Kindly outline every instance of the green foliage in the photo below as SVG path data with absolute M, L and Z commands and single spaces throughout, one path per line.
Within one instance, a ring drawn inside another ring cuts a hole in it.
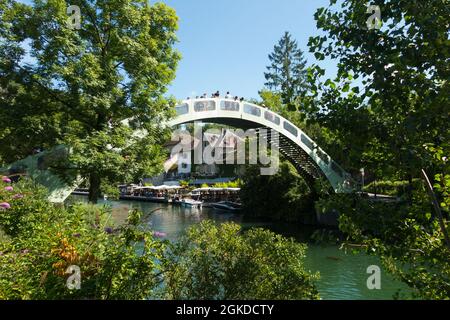
M 167 86 L 174 78 L 179 55 L 174 49 L 178 19 L 174 10 L 161 3 L 151 4 L 144 0 L 130 0 L 117 2 L 103 1 L 73 1 L 70 5 L 79 5 L 82 17 L 81 30 L 73 29 L 67 24 L 66 1 L 34 1 L 33 7 L 11 0 L 2 0 L 0 4 L 0 79 L 0 115 L 6 127 L 0 134 L 0 153 L 7 162 L 30 155 L 34 148 L 48 149 L 60 144 L 69 146 L 71 152 L 67 162 L 52 168 L 61 174 L 74 173 L 88 180 L 90 187 L 90 201 L 95 202 L 103 186 L 123 181 L 131 181 L 144 175 L 153 175 L 161 170 L 165 152 L 160 146 L 169 133 L 159 126 L 165 120 L 172 116 L 175 99 L 165 97 Z M 25 40 L 30 44 L 32 64 L 23 63 L 27 58 L 21 45 Z M 134 135 L 135 130 L 148 133 L 145 137 Z M 23 144 L 17 145 L 17 137 L 22 137 Z M 123 120 L 134 118 L 127 126 Z
M 159 261 L 164 253 L 165 243 L 155 239 L 152 233 L 139 228 L 140 216 L 138 212 L 131 212 L 127 224 L 117 227 L 112 224 L 109 208 L 77 204 L 67 208 L 55 206 L 46 202 L 45 193 L 26 182 L 14 185 L 15 192 L 19 192 L 25 197 L 11 201 L 11 208 L 0 212 L 0 228 L 8 235 L 0 240 L 0 299 L 147 299 L 160 282 L 159 273 Z M 81 268 L 81 290 L 69 290 L 66 283 L 70 274 L 66 274 L 67 268 L 73 264 Z M 4 192 L 0 193 L 0 200 L 11 198 Z
M 313 196 L 303 178 L 299 175 L 294 167 L 289 162 L 282 162 L 278 173 L 271 176 L 262 176 L 256 166 L 247 168 L 240 194 L 244 209 L 245 215 L 251 217 L 261 217 L 275 220 L 312 222 L 313 216 Z
M 312 275 L 305 271 L 303 264 L 305 253 L 305 245 L 297 243 L 292 239 L 287 239 L 266 230 L 254 229 L 244 232 L 235 223 L 226 223 L 218 226 L 209 221 L 205 221 L 189 229 L 187 233 L 173 249 L 169 258 L 165 277 L 167 288 L 164 298 L 177 299 L 318 299 L 318 293 L 313 283 L 317 279 L 317 275 Z
M 267 81 L 265 84 L 269 89 L 280 93 L 283 103 L 289 106 L 294 102 L 295 97 L 307 90 L 306 73 L 306 61 L 301 50 L 298 47 L 297 41 L 293 40 L 289 32 L 285 32 L 285 33 L 277 45 L 275 45 L 273 53 L 268 56 L 271 63 L 267 68 L 267 73 L 264 74 Z
M 237 179 L 237 180 L 227 182 L 217 183 L 212 186 L 215 188 L 239 188 L 242 186 L 242 182 L 241 179 Z
M 0 225 L 2 230 L 9 236 L 14 237 L 20 234 L 28 233 L 39 216 L 47 214 L 50 216 L 58 208 L 48 205 L 46 190 L 36 185 L 28 185 L 32 182 L 22 182 L 13 186 L 8 185 L 0 181 L 0 202 L 5 202 L 11 205 L 11 209 L 0 211 Z M 5 187 L 11 187 L 14 191 L 6 191 Z
M 303 101 L 310 121 L 318 123 L 328 131 L 335 148 L 343 150 L 344 156 L 330 152 L 335 160 L 354 171 L 362 167 L 375 179 L 398 181 L 407 180 L 407 188 L 401 182 L 383 183 L 384 193 L 407 193 L 407 203 L 400 205 L 373 202 L 354 196 L 335 196 L 321 201 L 320 206 L 340 211 L 340 229 L 348 234 L 348 240 L 364 246 L 369 253 L 379 255 L 386 267 L 394 276 L 408 284 L 419 297 L 429 299 L 450 299 L 450 247 L 445 242 L 443 230 L 448 227 L 449 166 L 448 162 L 450 134 L 448 116 L 449 97 L 448 40 L 448 25 L 449 7 L 446 1 L 427 0 L 418 2 L 381 0 L 374 3 L 381 8 L 382 26 L 380 30 L 367 30 L 367 2 L 355 0 L 331 1 L 329 7 L 318 9 L 315 16 L 321 34 L 310 38 L 309 43 L 310 50 L 318 60 L 335 59 L 339 68 L 335 79 L 324 78 L 326 72 L 318 64 L 309 69 L 308 76 L 312 90 Z M 422 168 L 434 181 L 434 190 L 443 210 L 444 229 L 440 224 L 423 185 L 415 182 L 420 177 Z M 373 183 L 365 189 L 372 191 Z
M 180 186 L 185 188 L 189 187 L 189 181 L 181 180 L 180 179 L 179 184 Z
M 436 173 L 434 177 L 435 182 L 433 186 L 440 197 L 440 205 L 445 212 L 450 212 L 450 145 L 447 141 L 447 143 L 437 146 L 430 144 L 425 146 L 432 158 L 432 160 L 435 164 L 436 168 Z
M 351 240 L 365 245 L 368 253 L 379 255 L 388 271 L 413 289 L 416 297 L 427 299 L 450 299 L 450 287 L 448 281 L 450 277 L 450 251 L 443 241 L 443 234 L 438 222 L 433 216 L 432 210 L 427 199 L 416 199 L 415 205 L 411 207 L 394 207 L 386 204 L 380 205 L 366 204 L 361 199 L 351 202 L 353 207 L 348 206 L 340 212 L 345 212 L 340 219 L 340 226 L 341 230 L 351 235 Z
M 444 1 L 427 0 L 418 2 L 381 0 L 374 3 L 380 7 L 383 26 L 380 30 L 367 30 L 366 22 L 368 18 L 366 2 L 355 0 L 331 1 L 329 7 L 318 9 L 314 17 L 322 34 L 309 38 L 310 51 L 320 58 L 336 59 L 338 70 L 335 80 L 324 78 L 325 72 L 318 64 L 310 69 L 308 77 L 314 89 L 304 100 L 309 117 L 328 129 L 339 138 L 335 143 L 343 150 L 349 151 L 347 155 L 354 169 L 364 167 L 379 177 L 388 175 L 396 179 L 419 178 L 421 168 L 429 169 L 431 165 L 422 146 L 426 143 L 440 144 L 449 140 L 448 107 L 449 103 L 448 34 L 448 4 Z
M 267 107 L 271 110 L 284 117 L 293 123 L 303 129 L 304 123 L 304 114 L 296 110 L 294 111 L 288 108 L 286 104 L 282 101 L 282 94 L 264 89 L 259 92 L 262 101 L 256 101 L 256 104 L 263 105 Z M 294 101 L 291 103 L 295 103 Z
M 413 204 L 403 203 L 392 203 L 374 202 L 356 195 L 335 195 L 321 200 L 318 205 L 325 211 L 335 209 L 340 213 L 339 229 L 347 235 L 346 243 L 356 244 L 370 254 L 380 256 L 385 268 L 396 278 L 402 281 L 412 288 L 415 297 L 425 299 L 450 299 L 450 249 L 444 241 L 444 235 L 428 198 L 422 187 L 413 191 Z M 450 227 L 448 220 L 444 222 L 448 231 Z M 443 205 L 444 213 L 447 208 Z
M 303 265 L 306 246 L 264 230 L 257 229 L 242 233 L 239 226 L 232 224 L 217 226 L 210 222 L 205 222 L 190 229 L 185 237 L 173 244 L 156 239 L 153 233 L 140 226 L 141 216 L 138 211 L 131 211 L 125 224 L 118 226 L 113 224 L 109 207 L 93 205 L 76 204 L 65 207 L 52 205 L 46 201 L 46 192 L 27 181 L 21 181 L 11 192 L 4 189 L 6 183 L 1 182 L 0 202 L 7 201 L 12 207 L 0 211 L 0 299 L 145 299 L 156 297 L 175 299 L 318 299 L 318 294 L 313 282 L 318 277 L 305 271 Z M 66 286 L 72 274 L 66 272 L 70 266 L 79 266 L 81 273 L 80 290 L 71 290 Z M 16 192 L 24 196 L 17 199 L 13 196 Z
M 409 181 L 395 181 L 384 180 L 380 181 L 374 181 L 365 186 L 364 189 L 365 192 L 380 194 L 400 197 L 407 193 L 409 186 L 410 188 Z M 423 185 L 422 180 L 418 179 L 413 179 L 413 187 L 417 189 L 418 188 Z

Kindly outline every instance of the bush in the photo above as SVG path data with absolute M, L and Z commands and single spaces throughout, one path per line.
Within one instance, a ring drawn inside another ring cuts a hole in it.
M 409 181 L 393 181 L 385 180 L 383 181 L 374 181 L 364 187 L 365 192 L 381 194 L 400 197 L 407 193 L 409 186 Z M 417 189 L 421 187 L 422 183 L 421 179 L 413 179 L 413 186 L 412 184 L 413 189 Z
M 11 208 L 0 211 L 0 227 L 7 235 L 0 240 L 0 299 L 144 299 L 151 296 L 155 287 L 160 283 L 158 259 L 162 257 L 166 242 L 155 239 L 152 233 L 143 231 L 138 226 L 141 217 L 137 211 L 131 212 L 128 221 L 125 225 L 115 228 L 110 222 L 110 208 L 77 204 L 66 208 L 48 203 L 45 198 L 45 191 L 25 181 L 13 187 L 24 197 L 11 201 Z M 80 267 L 81 285 L 79 290 L 70 290 L 67 285 L 70 275 L 70 266 Z M 3 199 L 10 197 L 3 191 L 0 195 Z
M 217 183 L 212 186 L 215 188 L 240 188 L 242 184 L 241 180 L 239 179 L 236 180 L 227 182 L 219 183 Z
M 231 223 L 216 225 L 208 220 L 189 229 L 186 235 L 171 249 L 170 254 L 165 266 L 166 271 L 165 278 L 166 289 L 164 298 L 175 299 L 318 299 L 318 293 L 313 282 L 317 277 L 306 272 L 303 265 L 306 246 L 263 229 L 253 229 L 244 233 L 238 225 Z

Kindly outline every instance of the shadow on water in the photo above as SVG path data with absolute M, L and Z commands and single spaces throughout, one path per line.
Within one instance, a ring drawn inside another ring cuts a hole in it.
M 288 237 L 292 237 L 298 242 L 308 243 L 308 247 L 305 262 L 306 269 L 312 272 L 320 272 L 320 277 L 317 286 L 322 299 L 336 300 L 341 299 L 355 300 L 360 299 L 392 299 L 399 289 L 406 295 L 410 292 L 406 285 L 394 280 L 382 269 L 381 274 L 381 290 L 369 290 L 366 283 L 369 276 L 366 269 L 373 264 L 382 267 L 379 258 L 360 253 L 358 254 L 346 253 L 337 246 L 332 244 L 320 245 L 309 242 L 312 234 L 316 229 L 312 226 L 303 226 L 290 223 L 275 223 L 266 221 L 244 220 L 242 216 L 231 214 L 218 214 L 210 208 L 205 208 L 201 210 L 155 203 L 123 201 L 106 201 L 102 200 L 98 203 L 112 206 L 113 219 L 117 225 L 125 222 L 130 209 L 139 209 L 144 213 L 143 224 L 152 230 L 166 233 L 169 240 L 176 241 L 183 232 L 192 225 L 207 219 L 219 222 L 233 221 L 239 224 L 245 229 L 256 227 L 265 228 Z M 86 202 L 88 198 L 81 196 L 71 196 L 68 202 Z M 149 213 L 159 208 L 161 209 L 151 214 Z

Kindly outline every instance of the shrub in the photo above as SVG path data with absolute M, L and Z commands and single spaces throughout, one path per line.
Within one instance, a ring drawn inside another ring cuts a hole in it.
M 25 181 L 13 187 L 23 194 L 23 198 L 11 201 L 11 208 L 0 212 L 0 227 L 8 235 L 0 240 L 0 299 L 144 299 L 151 296 L 154 288 L 159 285 L 159 262 L 165 247 L 165 242 L 155 238 L 151 232 L 141 230 L 138 226 L 140 215 L 137 211 L 130 212 L 127 224 L 116 228 L 110 221 L 110 208 L 105 207 L 76 204 L 69 207 L 55 206 L 47 202 L 45 191 Z M 70 276 L 69 269 L 70 265 L 80 267 L 81 285 L 79 290 L 70 290 L 67 285 Z
M 145 299 L 157 297 L 180 299 L 313 299 L 319 297 L 313 282 L 316 276 L 305 271 L 302 263 L 305 253 L 305 246 L 260 228 L 243 233 L 236 224 L 215 225 L 211 222 L 205 222 L 190 229 L 180 242 L 172 244 L 157 238 L 165 235 L 161 233 L 147 231 L 140 226 L 141 218 L 139 211 L 131 211 L 125 224 L 116 227 L 111 221 L 111 208 L 106 206 L 79 204 L 57 206 L 47 202 L 45 190 L 25 180 L 13 186 L 12 192 L 4 189 L 10 184 L 2 182 L 1 201 L 10 205 L 0 210 L 0 299 Z M 80 289 L 69 288 L 75 275 L 76 267 L 80 272 Z
M 318 299 L 318 293 L 313 282 L 317 277 L 306 272 L 303 265 L 306 247 L 302 244 L 297 243 L 292 239 L 287 239 L 264 229 L 252 229 L 244 233 L 239 226 L 233 223 L 216 225 L 208 220 L 198 225 L 191 227 L 186 234 L 177 244 L 172 247 L 165 267 L 166 271 L 165 278 L 166 291 L 163 297 L 171 299 Z
M 365 192 L 382 194 L 387 195 L 400 197 L 404 195 L 409 187 L 409 181 L 394 181 L 384 180 L 382 181 L 374 181 L 364 187 Z M 413 179 L 413 186 L 412 184 L 413 189 L 419 189 L 422 185 L 422 181 L 419 179 Z

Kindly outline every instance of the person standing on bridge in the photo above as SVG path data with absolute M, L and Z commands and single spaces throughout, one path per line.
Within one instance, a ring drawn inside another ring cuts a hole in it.
M 230 99 L 231 98 L 230 93 L 229 91 L 228 91 L 225 96 L 225 99 Z

